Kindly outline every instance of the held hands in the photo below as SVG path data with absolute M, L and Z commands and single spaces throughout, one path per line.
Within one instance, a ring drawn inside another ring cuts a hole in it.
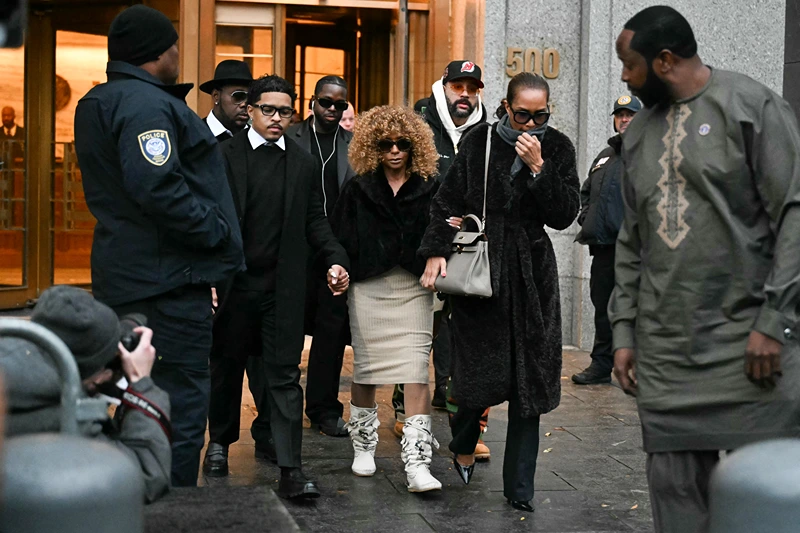
M 614 374 L 624 392 L 629 395 L 636 396 L 638 383 L 636 376 L 635 365 L 635 353 L 634 349 L 628 348 L 621 348 L 615 351 L 614 362 Z
M 541 145 L 539 140 L 534 136 L 532 136 L 527 133 L 524 133 L 518 137 L 515 148 L 518 155 L 526 165 L 530 168 L 533 173 L 538 174 L 541 170 L 542 166 L 544 162 L 541 156 Z
M 776 340 L 757 331 L 752 331 L 749 336 L 745 354 L 745 372 L 749 380 L 762 388 L 773 388 L 776 384 L 776 377 L 782 376 L 780 357 L 782 344 Z
M 420 282 L 424 288 L 436 293 L 435 282 L 440 272 L 443 277 L 446 277 L 446 261 L 444 257 L 430 257 L 427 261 L 425 270 L 420 280 Z
M 155 359 L 156 351 L 151 343 L 153 332 L 150 328 L 144 327 L 138 327 L 133 330 L 140 335 L 139 343 L 133 352 L 128 352 L 121 343 L 117 344 L 121 360 L 122 368 L 130 383 L 136 383 L 142 378 L 150 376 Z
M 332 265 L 327 273 L 327 280 L 328 286 L 335 297 L 345 293 L 349 286 L 349 274 L 341 265 Z

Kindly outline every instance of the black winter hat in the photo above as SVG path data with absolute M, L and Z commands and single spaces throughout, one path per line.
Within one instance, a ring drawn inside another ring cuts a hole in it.
M 109 59 L 113 61 L 123 61 L 136 66 L 155 60 L 177 42 L 178 34 L 169 18 L 157 10 L 143 5 L 138 4 L 126 9 L 116 16 L 111 25 L 108 36 L 108 47 Z
M 112 309 L 97 300 L 85 290 L 67 285 L 58 285 L 50 288 L 43 292 L 32 313 L 31 320 L 49 329 L 63 341 L 71 351 L 77 363 L 81 379 L 88 378 L 107 365 L 116 355 L 121 332 L 117 316 Z

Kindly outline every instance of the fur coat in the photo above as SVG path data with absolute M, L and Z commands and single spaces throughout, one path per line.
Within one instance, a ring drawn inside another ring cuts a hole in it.
M 543 168 L 535 178 L 526 166 L 512 179 L 509 173 L 516 156 L 515 149 L 500 138 L 494 126 L 479 125 L 462 140 L 459 153 L 431 204 L 431 220 L 418 253 L 424 258 L 438 256 L 449 257 L 455 231 L 445 220 L 452 215 L 475 214 L 480 218 L 483 202 L 485 150 L 487 129 L 493 128 L 487 198 L 486 234 L 488 239 L 493 296 L 487 299 L 451 297 L 452 376 L 458 405 L 480 409 L 516 398 L 523 417 L 527 418 L 546 413 L 558 406 L 560 399 L 562 355 L 562 335 L 558 277 L 555 253 L 544 226 L 559 230 L 567 228 L 578 214 L 580 201 L 575 149 L 569 138 L 557 130 L 548 127 L 542 142 Z
M 349 256 L 351 267 L 349 271 L 351 281 L 358 282 L 383 274 L 399 266 L 418 277 L 422 275 L 426 262 L 416 253 L 429 222 L 429 210 L 431 200 L 439 185 L 432 179 L 426 181 L 415 173 L 402 185 L 395 196 L 381 167 L 376 172 L 361 176 L 357 176 L 346 184 L 338 200 L 330 221 L 335 234 Z

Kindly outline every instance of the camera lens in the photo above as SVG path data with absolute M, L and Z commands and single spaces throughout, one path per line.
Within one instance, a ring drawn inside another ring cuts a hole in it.
M 120 321 L 121 334 L 120 341 L 125 349 L 129 352 L 135 350 L 138 345 L 140 338 L 139 334 L 133 331 L 135 328 L 147 325 L 147 317 L 138 313 L 132 313 L 121 316 Z

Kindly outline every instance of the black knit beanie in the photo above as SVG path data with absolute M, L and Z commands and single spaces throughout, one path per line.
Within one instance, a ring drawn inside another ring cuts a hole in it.
M 120 339 L 120 328 L 117 316 L 112 309 L 97 300 L 85 290 L 73 286 L 59 285 L 50 288 L 43 292 L 32 313 L 31 320 L 49 329 L 63 341 L 71 351 L 77 363 L 81 379 L 90 377 L 109 363 L 117 355 L 117 345 Z
M 157 10 L 143 5 L 137 4 L 121 12 L 113 21 L 110 28 L 108 38 L 108 49 L 109 59 L 113 61 L 123 61 L 136 66 L 155 60 L 177 42 L 178 35 L 171 21 L 163 14 Z

